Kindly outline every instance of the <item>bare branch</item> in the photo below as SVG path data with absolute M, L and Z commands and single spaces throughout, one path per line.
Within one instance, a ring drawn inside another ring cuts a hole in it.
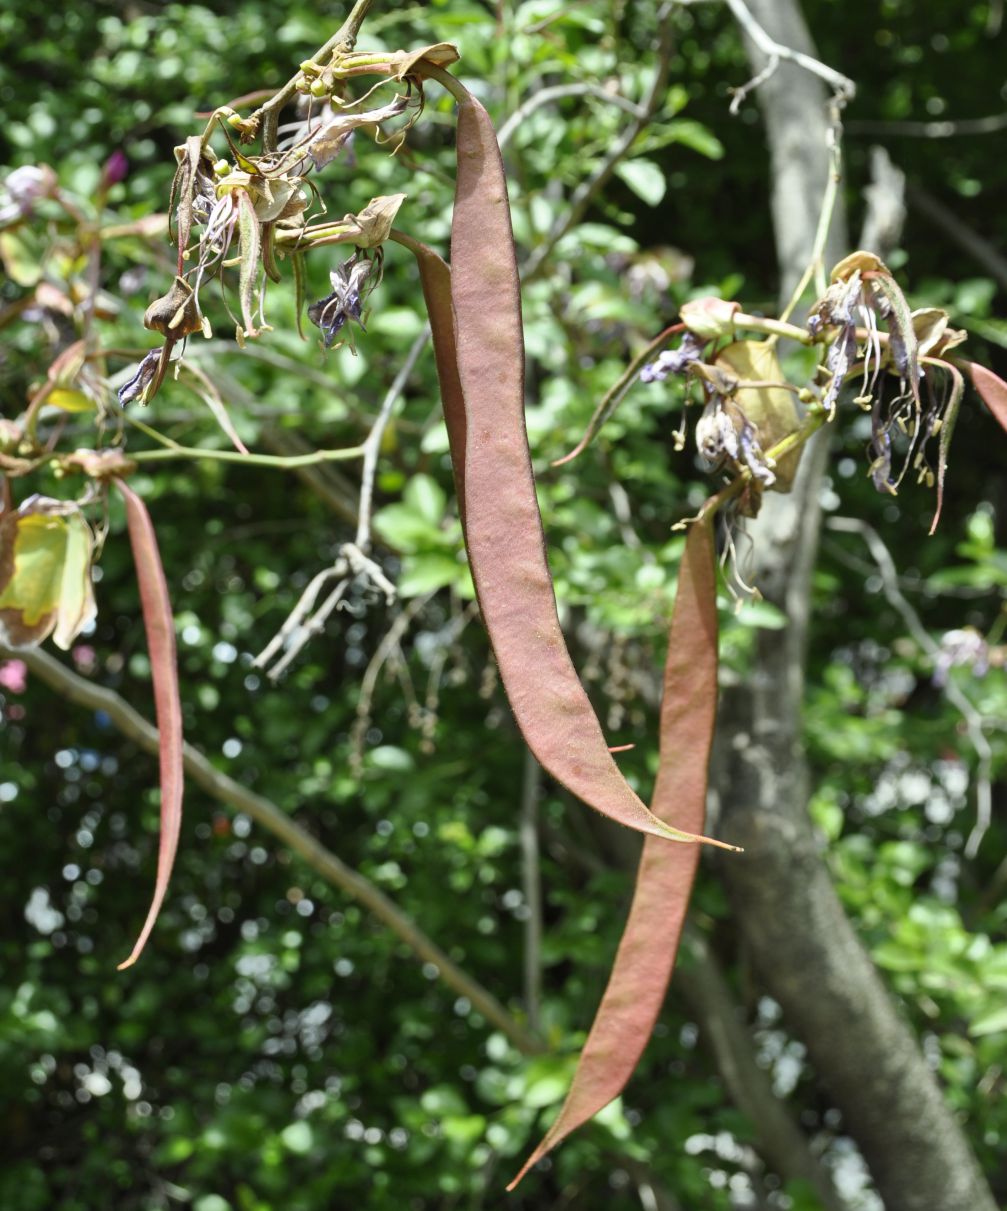
M 847 128 L 851 133 L 862 134 L 919 137 L 938 139 L 970 135 L 997 133 L 1007 128 L 1007 114 L 997 114 L 981 118 L 953 120 L 907 121 L 887 120 L 863 120 L 851 121 Z
M 530 750 L 526 748 L 525 753 L 519 833 L 522 869 L 522 887 L 527 915 L 524 932 L 524 999 L 530 1030 L 539 1033 L 542 985 L 541 947 L 542 939 L 542 901 L 538 823 L 538 808 L 541 791 L 541 767 Z
M 415 366 L 430 337 L 430 329 L 427 323 L 416 338 L 386 395 L 377 418 L 363 447 L 364 453 L 360 506 L 355 540 L 355 544 L 362 552 L 368 548 L 370 541 L 371 510 L 373 494 L 373 486 L 382 439 L 389 420 Z
M 1007 259 L 993 244 L 962 220 L 960 216 L 920 186 L 910 185 L 908 194 L 910 206 L 943 230 L 954 242 L 974 259 L 1003 289 L 1007 289 Z
M 855 97 L 856 87 L 852 80 L 804 52 L 785 46 L 773 39 L 757 21 L 743 0 L 725 0 L 737 22 L 755 45 L 770 61 L 741 91 L 741 98 L 737 97 L 731 107 L 731 112 L 736 113 L 740 99 L 775 72 L 781 60 L 792 62 L 826 82 L 833 90 L 835 100 L 843 106 Z M 767 71 L 771 64 L 772 70 Z
M 285 654 L 267 671 L 271 681 L 278 680 L 311 639 L 322 631 L 329 617 L 346 595 L 353 580 L 358 578 L 377 587 L 390 605 L 395 600 L 396 590 L 379 565 L 366 554 L 370 546 L 374 480 L 383 437 L 389 421 L 430 335 L 428 324 L 416 338 L 387 392 L 374 424 L 360 449 L 363 457 L 362 476 L 359 502 L 356 512 L 356 532 L 354 542 L 341 545 L 335 564 L 314 577 L 278 632 L 254 661 L 255 667 L 268 668 L 280 651 Z M 335 578 L 337 583 L 317 611 L 308 617 L 323 586 Z
M 622 109 L 637 119 L 646 118 L 645 109 L 619 94 L 591 82 L 578 82 L 543 88 L 529 96 L 509 117 L 498 132 L 498 143 L 502 151 L 523 122 L 536 110 L 555 101 L 568 97 L 589 96 Z
M 351 763 L 359 774 L 362 763 L 364 737 L 371 721 L 371 707 L 374 693 L 381 670 L 389 659 L 397 650 L 411 623 L 428 603 L 434 594 L 429 593 L 413 599 L 395 619 L 373 654 L 362 679 L 357 708 L 357 717 L 351 733 Z
M 542 1052 L 542 1043 L 522 1027 L 491 993 L 459 967 L 382 890 L 327 849 L 281 808 L 215 769 L 206 757 L 189 744 L 184 744 L 185 776 L 231 810 L 245 813 L 307 863 L 329 883 L 358 901 L 408 946 L 422 961 L 434 964 L 441 979 L 458 994 L 467 998 L 474 1008 L 526 1055 Z M 159 731 L 112 690 L 101 687 L 70 671 L 53 657 L 37 649 L 9 653 L 0 648 L 0 655 L 25 661 L 30 671 L 65 699 L 94 711 L 103 711 L 120 732 L 155 757 L 159 751 Z
M 681 992 L 699 1023 L 701 1036 L 707 1043 L 735 1107 L 748 1118 L 754 1128 L 757 1149 L 765 1162 L 783 1178 L 806 1180 L 815 1190 L 825 1211 L 842 1211 L 847 1205 L 837 1192 L 823 1163 L 813 1154 L 805 1136 L 783 1102 L 774 1094 L 768 1073 L 756 1062 L 751 1036 L 739 1016 L 737 1004 L 723 972 L 699 931 L 687 924 L 683 941 L 693 962 L 680 965 L 673 978 L 672 989 Z

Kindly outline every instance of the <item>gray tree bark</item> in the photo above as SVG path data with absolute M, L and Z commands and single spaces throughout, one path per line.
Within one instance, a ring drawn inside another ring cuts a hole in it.
M 838 900 L 807 812 L 810 773 L 801 748 L 801 711 L 812 570 L 819 531 L 818 496 L 829 447 L 823 440 L 806 449 L 798 481 L 789 497 L 768 493 L 760 517 L 749 527 L 755 545 L 756 581 L 763 595 L 786 613 L 789 626 L 779 631 L 759 630 L 758 655 L 748 682 L 724 694 L 713 776 L 720 812 L 717 834 L 745 847 L 744 855 L 718 860 L 740 928 L 768 991 L 781 1004 L 788 1025 L 806 1044 L 810 1061 L 842 1113 L 846 1130 L 858 1143 L 888 1211 L 995 1211 L 994 1201 L 968 1143 L 910 1029 L 855 934 Z M 827 171 L 825 91 L 819 80 L 786 62 L 758 91 L 771 153 L 772 207 L 784 295 L 800 275 L 810 253 Z M 748 7 L 768 34 L 786 46 L 816 54 L 796 0 L 748 0 Z M 829 264 L 845 251 L 841 215 L 833 228 Z M 766 58 L 749 45 L 753 72 L 762 69 Z

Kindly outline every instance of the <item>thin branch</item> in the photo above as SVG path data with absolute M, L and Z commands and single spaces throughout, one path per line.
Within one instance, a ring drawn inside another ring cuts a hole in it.
M 249 120 L 262 119 L 262 149 L 264 153 L 275 152 L 276 146 L 279 113 L 296 95 L 298 85 L 304 78 L 303 72 L 299 71 L 291 79 L 253 114 Z M 355 0 L 353 8 L 341 27 L 313 56 L 313 61 L 323 63 L 339 51 L 349 51 L 353 49 L 361 26 L 373 0 Z
M 683 939 L 684 947 L 692 961 L 680 964 L 672 981 L 672 991 L 678 990 L 690 1006 L 730 1096 L 738 1110 L 750 1120 L 755 1132 L 756 1148 L 767 1165 L 785 1179 L 802 1179 L 814 1187 L 824 1211 L 845 1211 L 847 1205 L 835 1188 L 826 1167 L 811 1151 L 807 1139 L 785 1105 L 773 1091 L 769 1074 L 757 1064 L 751 1038 L 741 1018 L 727 979 L 699 931 L 687 923 Z
M 636 119 L 646 119 L 645 109 L 618 93 L 611 92 L 599 85 L 587 81 L 546 87 L 530 95 L 510 116 L 498 132 L 498 143 L 502 151 L 523 122 L 536 110 L 555 101 L 568 97 L 589 96 L 622 109 Z
M 540 1032 L 542 985 L 542 897 L 538 821 L 542 774 L 541 767 L 530 750 L 525 749 L 519 834 L 521 855 L 522 888 L 527 914 L 524 932 L 524 999 L 529 1027 L 536 1034 Z
M 346 461 L 361 458 L 364 453 L 364 446 L 359 446 L 330 450 L 319 450 L 304 454 L 287 457 L 252 453 L 244 454 L 237 451 L 186 447 L 177 444 L 156 449 L 129 453 L 130 460 L 137 463 L 172 461 L 183 459 L 198 461 L 214 461 L 238 463 L 251 466 L 258 466 L 276 469 L 293 469 L 331 461 Z
M 351 765 L 355 767 L 354 772 L 359 775 L 362 765 L 364 739 L 371 720 L 371 708 L 378 678 L 385 664 L 400 647 L 401 642 L 415 618 L 430 601 L 435 593 L 427 593 L 412 600 L 394 620 L 374 652 L 362 678 L 356 713 L 356 719 L 351 732 Z
M 916 210 L 944 231 L 960 248 L 971 256 L 1003 289 L 1007 289 L 1007 259 L 993 244 L 962 220 L 960 216 L 920 186 L 911 184 L 908 189 L 908 198 L 911 208 Z
M 867 545 L 881 578 L 885 598 L 903 619 L 909 632 L 921 649 L 934 661 L 940 654 L 940 648 L 927 631 L 919 615 L 901 591 L 896 566 L 887 546 L 872 527 L 859 519 L 832 516 L 825 524 L 833 531 L 859 534 Z M 967 841 L 964 851 L 966 858 L 974 858 L 992 819 L 992 749 L 983 729 L 982 715 L 954 681 L 949 679 L 944 688 L 947 698 L 959 712 L 977 759 L 976 778 L 976 821 Z
M 500 1031 L 525 1055 L 542 1052 L 542 1043 L 517 1022 L 489 991 L 466 973 L 380 889 L 330 851 L 278 806 L 215 769 L 203 754 L 188 744 L 183 747 L 186 776 L 224 806 L 246 814 L 302 859 L 331 885 L 357 900 L 425 962 L 434 964 L 441 979 Z M 30 671 L 65 699 L 93 711 L 103 711 L 122 734 L 153 756 L 159 752 L 159 731 L 112 690 L 101 687 L 70 671 L 49 654 L 36 649 L 2 653 L 4 657 L 24 660 Z
M 661 105 L 669 72 L 673 46 L 670 17 L 675 0 L 669 0 L 659 11 L 656 19 L 660 35 L 657 64 L 651 85 L 639 109 L 639 113 L 627 127 L 591 175 L 576 188 L 542 244 L 533 250 L 521 270 L 521 279 L 525 283 L 537 274 L 559 241 L 580 222 L 594 198 L 610 179 L 620 161 L 628 154 L 637 138 L 651 121 Z
M 1007 128 L 1007 114 L 998 114 L 980 118 L 954 120 L 906 121 L 888 120 L 858 120 L 849 122 L 847 128 L 850 133 L 915 137 L 939 139 L 970 135 L 997 133 Z
M 416 338 L 386 395 L 376 420 L 363 446 L 364 454 L 359 512 L 355 543 L 361 551 L 368 549 L 370 542 L 371 511 L 374 479 L 383 436 L 389 420 L 400 397 L 430 336 L 430 328 L 428 323 Z
M 823 80 L 833 89 L 834 99 L 842 106 L 854 99 L 856 87 L 852 80 L 811 56 L 781 44 L 771 37 L 757 21 L 743 0 L 725 0 L 735 19 L 758 49 L 766 55 L 772 64 L 775 59 L 772 71 L 761 70 L 756 77 L 739 91 L 743 97 L 775 71 L 781 60 L 791 62 Z M 732 103 L 731 112 L 737 112 L 736 104 Z M 737 93 L 735 101 L 740 103 Z
M 351 478 L 339 471 L 331 463 L 316 466 L 296 468 L 295 472 L 301 481 L 343 519 L 355 527 L 357 522 L 357 487 Z M 263 428 L 260 435 L 261 442 L 275 454 L 286 455 L 308 452 L 312 447 L 296 432 L 270 425 Z
M 362 481 L 356 516 L 356 531 L 353 543 L 343 544 L 333 565 L 314 577 L 280 629 L 254 662 L 257 667 L 267 668 L 281 650 L 285 653 L 267 673 L 271 680 L 277 681 L 312 638 L 323 630 L 328 619 L 345 596 L 353 579 L 360 577 L 378 587 L 391 605 L 397 592 L 378 564 L 367 555 L 371 541 L 371 523 L 374 480 L 384 432 L 419 357 L 429 338 L 430 332 L 428 324 L 416 338 L 385 397 L 373 426 L 360 449 L 363 455 Z M 308 619 L 322 585 L 335 578 L 337 583 L 319 609 Z

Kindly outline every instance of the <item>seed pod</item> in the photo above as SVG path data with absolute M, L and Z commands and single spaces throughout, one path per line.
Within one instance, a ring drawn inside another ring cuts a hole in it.
M 697 847 L 668 846 L 649 836 L 644 844 L 633 900 L 611 974 L 564 1105 L 543 1140 L 508 1187 L 511 1191 L 536 1162 L 621 1093 L 637 1064 L 656 1021 L 674 965 L 698 862 Z M 708 763 L 716 716 L 718 648 L 712 510 L 691 526 L 681 564 L 664 677 L 659 771 L 652 804 L 656 816 L 690 831 L 704 827 Z
M 524 421 L 524 353 L 518 276 L 503 167 L 492 124 L 482 105 L 458 87 L 457 176 L 452 235 L 451 299 L 462 411 L 445 409 L 471 569 L 482 611 L 512 711 L 529 747 L 547 772 L 601 813 L 639 831 L 681 841 L 706 840 L 655 818 L 632 790 L 610 754 L 599 722 L 574 668 L 560 625 L 546 553 Z

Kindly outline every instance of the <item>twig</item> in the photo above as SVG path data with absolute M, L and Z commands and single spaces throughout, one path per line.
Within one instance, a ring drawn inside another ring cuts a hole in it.
M 959 712 L 977 759 L 976 778 L 976 820 L 963 852 L 968 859 L 974 858 L 992 818 L 992 750 L 983 729 L 982 715 L 954 681 L 949 679 L 944 688 L 947 697 Z M 940 648 L 927 631 L 915 609 L 901 591 L 894 561 L 887 547 L 874 529 L 859 519 L 832 516 L 825 524 L 834 531 L 860 534 L 866 544 L 878 568 L 886 601 L 900 614 L 916 643 L 933 660 L 940 655 Z
M 373 654 L 362 679 L 355 720 L 351 734 L 351 764 L 356 767 L 354 772 L 359 774 L 362 763 L 364 737 L 371 720 L 371 706 L 379 675 L 386 662 L 399 647 L 402 639 L 415 618 L 430 601 L 435 593 L 427 593 L 412 600 L 394 620 Z
M 559 241 L 575 226 L 579 223 L 596 195 L 610 179 L 620 161 L 626 156 L 639 135 L 653 118 L 662 101 L 670 67 L 673 43 L 669 17 L 675 1 L 670 0 L 659 9 L 656 20 L 660 34 L 657 65 L 651 85 L 639 109 L 639 113 L 613 145 L 611 150 L 591 175 L 574 190 L 563 211 L 541 244 L 533 250 L 521 270 L 521 280 L 526 282 L 536 275 Z
M 1003 289 L 1007 289 L 1007 259 L 991 243 L 962 220 L 960 216 L 920 186 L 909 184 L 908 197 L 911 208 L 918 211 L 940 228 L 961 248 L 976 260 L 990 276 L 994 278 Z
M 542 983 L 541 949 L 542 939 L 542 902 L 538 819 L 541 788 L 541 767 L 530 750 L 525 748 L 519 833 L 522 873 L 522 888 L 527 914 L 524 932 L 524 999 L 529 1027 L 536 1035 L 540 1030 Z
M 188 459 L 198 461 L 215 461 L 230 462 L 276 469 L 292 469 L 330 461 L 345 461 L 361 458 L 364 453 L 364 446 L 359 446 L 330 450 L 319 450 L 304 454 L 289 457 L 250 453 L 246 454 L 236 451 L 186 447 L 173 444 L 160 449 L 130 452 L 130 460 L 137 463 L 147 463 Z
M 364 454 L 359 514 L 355 540 L 356 546 L 362 551 L 368 548 L 370 540 L 371 511 L 375 473 L 383 436 L 391 415 L 430 336 L 430 328 L 428 323 L 416 338 L 386 395 L 376 420 L 363 446 Z
M 543 1044 L 515 1020 L 503 1005 L 486 989 L 464 971 L 381 890 L 320 843 L 281 808 L 215 769 L 204 755 L 187 743 L 184 747 L 185 772 L 189 779 L 226 807 L 247 814 L 331 884 L 357 900 L 425 962 L 434 964 L 440 978 L 452 989 L 469 1000 L 473 1007 L 525 1054 L 541 1053 Z M 150 754 L 159 752 L 159 731 L 112 690 L 99 686 L 68 670 L 56 658 L 36 649 L 2 654 L 25 661 L 30 671 L 64 698 L 93 711 L 103 711 L 120 732 Z
M 840 117 L 841 102 L 834 97 L 829 105 L 829 122 L 826 133 L 826 142 L 830 166 L 811 253 L 807 266 L 780 317 L 781 321 L 787 321 L 797 306 L 809 282 L 814 279 L 818 296 L 824 295 L 827 285 L 824 261 L 824 254 L 828 241 L 842 175 L 842 148 L 841 137 L 842 127 Z
M 735 19 L 758 49 L 768 57 L 770 63 L 736 93 L 730 111 L 735 114 L 742 99 L 758 85 L 764 83 L 777 69 L 781 60 L 791 62 L 822 79 L 833 89 L 834 99 L 841 107 L 853 99 L 857 89 L 852 80 L 811 56 L 778 43 L 759 24 L 743 0 L 725 0 Z
M 377 586 L 391 605 L 396 595 L 395 588 L 378 564 L 366 554 L 370 546 L 373 487 L 383 434 L 429 336 L 429 325 L 425 327 L 415 340 L 387 393 L 371 430 L 360 449 L 363 456 L 362 478 L 354 542 L 343 544 L 333 565 L 314 577 L 276 635 L 255 659 L 254 666 L 267 668 L 280 650 L 285 653 L 267 674 L 272 681 L 278 680 L 314 635 L 322 631 L 329 617 L 346 595 L 353 577 L 361 577 Z M 318 610 L 308 618 L 322 586 L 333 578 L 339 580 Z
M 279 90 L 252 115 L 248 123 L 260 118 L 262 123 L 262 153 L 270 153 L 276 151 L 276 144 L 279 114 L 283 107 L 296 95 L 298 83 L 303 79 L 303 72 L 299 71 Z M 353 50 L 361 25 L 373 0 L 355 0 L 352 10 L 338 31 L 318 50 L 313 58 L 317 62 L 323 62 L 337 51 L 348 51 Z
M 500 129 L 497 136 L 499 147 L 503 150 L 521 124 L 536 110 L 552 102 L 568 97 L 589 96 L 622 109 L 637 119 L 646 118 L 645 109 L 618 93 L 611 92 L 596 84 L 587 81 L 546 87 L 531 95 L 513 112 Z
M 969 135 L 979 135 L 999 132 L 1007 128 L 1007 114 L 997 114 L 980 118 L 953 120 L 907 121 L 879 120 L 859 120 L 848 122 L 847 129 L 850 133 L 915 137 L 938 139 Z
M 679 963 L 672 980 L 672 994 L 681 993 L 699 1022 L 701 1037 L 709 1048 L 728 1093 L 738 1110 L 749 1119 L 755 1133 L 755 1146 L 766 1165 L 785 1177 L 805 1180 L 815 1189 L 821 1206 L 829 1211 L 847 1211 L 846 1201 L 839 1195 L 824 1164 L 812 1153 L 805 1135 L 782 1101 L 774 1093 L 768 1073 L 756 1061 L 752 1040 L 738 1011 L 738 1005 L 720 965 L 699 930 L 687 922 L 681 945 L 693 962 Z

